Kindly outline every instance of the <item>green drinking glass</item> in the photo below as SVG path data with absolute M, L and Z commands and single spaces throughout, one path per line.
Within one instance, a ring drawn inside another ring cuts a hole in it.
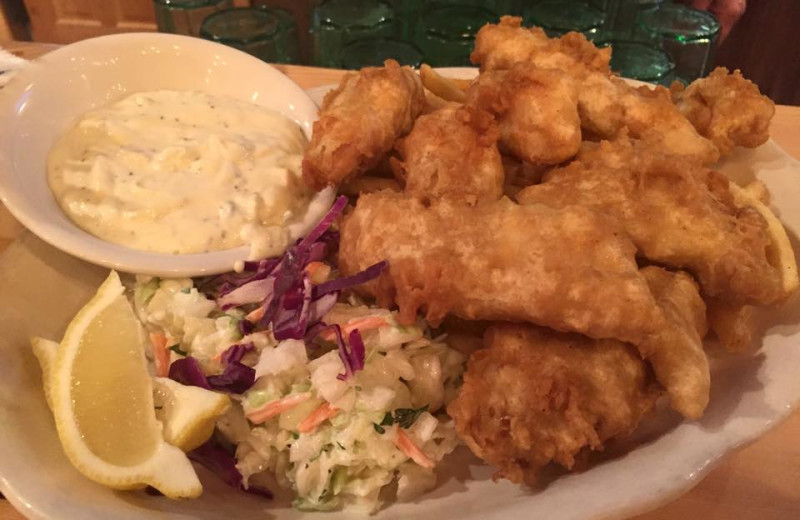
M 277 18 L 266 10 L 254 8 L 234 8 L 214 13 L 206 18 L 201 27 L 200 32 L 201 37 L 239 49 L 267 62 L 278 62 L 279 53 L 276 39 L 279 29 L 279 22 Z
M 712 64 L 721 25 L 712 14 L 679 4 L 665 4 L 655 8 L 640 12 L 637 18 L 638 27 L 651 43 L 660 46 L 671 58 L 675 63 L 675 72 L 678 80 L 685 82 L 690 82 L 707 74 Z
M 278 20 L 278 31 L 275 36 L 277 53 L 276 63 L 298 64 L 302 62 L 300 42 L 297 21 L 293 13 L 285 9 L 274 7 L 259 3 L 253 2 L 253 7 L 257 7 L 268 12 Z
M 202 24 L 206 17 L 218 11 L 233 7 L 233 0 L 154 0 L 154 8 L 157 26 L 160 32 L 198 36 Z
M 533 25 L 543 28 L 549 37 L 557 37 L 571 31 L 583 33 L 590 41 L 597 37 L 605 21 L 605 13 L 596 7 L 586 2 L 574 1 L 547 0 L 533 5 L 526 9 L 524 17 L 525 25 Z
M 422 64 L 422 53 L 414 44 L 406 41 L 390 38 L 368 38 L 351 41 L 343 47 L 341 55 L 340 68 L 355 70 L 370 66 L 374 67 L 382 66 L 385 60 L 394 59 L 402 65 L 408 65 L 417 69 Z
M 422 51 L 425 62 L 433 66 L 470 66 L 469 56 L 474 45 L 475 36 L 480 28 L 487 23 L 494 23 L 499 19 L 496 13 L 482 7 L 467 5 L 443 5 L 433 7 L 424 13 L 418 23 L 416 32 L 415 41 Z
M 313 9 L 311 18 L 312 52 L 314 64 L 325 67 L 339 67 L 344 46 L 352 41 L 368 38 L 390 38 L 395 36 L 395 11 L 388 3 L 374 0 L 328 0 L 322 2 Z
M 667 54 L 658 48 L 638 41 L 614 40 L 607 40 L 596 43 L 600 47 L 611 46 L 612 52 L 610 65 L 612 70 L 618 73 L 623 77 L 667 86 L 673 81 L 675 65 Z

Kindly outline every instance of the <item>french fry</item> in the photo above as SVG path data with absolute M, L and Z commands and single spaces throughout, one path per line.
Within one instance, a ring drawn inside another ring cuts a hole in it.
M 420 68 L 420 75 L 423 85 L 435 95 L 447 101 L 462 103 L 466 100 L 465 88 L 463 88 L 464 80 L 455 80 L 451 78 L 446 78 L 442 76 L 429 66 L 424 63 Z

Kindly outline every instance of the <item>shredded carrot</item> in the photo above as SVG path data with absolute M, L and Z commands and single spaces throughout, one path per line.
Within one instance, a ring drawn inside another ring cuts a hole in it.
M 265 311 L 265 306 L 260 306 L 245 316 L 246 320 L 252 323 L 255 323 L 261 320 L 264 315 Z
M 398 428 L 394 443 L 400 450 L 420 466 L 430 469 L 434 467 L 435 463 L 418 447 L 414 443 L 402 428 Z
M 327 402 L 325 402 L 318 408 L 302 421 L 298 425 L 297 430 L 301 433 L 311 433 L 322 423 L 338 414 L 341 410 Z
M 320 261 L 313 261 L 308 264 L 305 269 L 309 276 L 312 283 L 315 284 L 319 284 L 327 281 L 331 271 L 330 266 Z
M 379 328 L 386 325 L 388 323 L 383 317 L 367 316 L 369 317 L 356 318 L 341 326 L 341 330 L 344 337 L 348 337 L 349 333 L 356 329 L 362 331 Z M 332 329 L 327 329 L 321 333 L 321 337 L 326 340 L 331 341 L 335 339 L 335 333 Z
M 154 355 L 156 377 L 167 377 L 169 372 L 170 358 L 169 352 L 166 347 L 167 345 L 167 337 L 162 333 L 150 333 L 149 337 L 152 347 L 153 357 Z
M 246 415 L 249 420 L 255 424 L 260 424 L 275 416 L 300 404 L 310 399 L 312 395 L 309 391 L 304 393 L 293 394 L 268 403 L 256 410 L 250 412 Z

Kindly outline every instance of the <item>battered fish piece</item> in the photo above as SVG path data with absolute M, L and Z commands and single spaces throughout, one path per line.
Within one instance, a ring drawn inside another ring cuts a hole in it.
M 678 90 L 675 94 L 676 102 L 681 111 L 702 135 L 712 141 L 723 155 L 729 155 L 735 146 L 756 147 L 767 141 L 769 137 L 769 126 L 775 110 L 774 103 L 767 97 L 761 94 L 757 86 L 742 76 L 738 69 L 731 73 L 726 69 L 719 66 L 708 76 L 695 81 L 682 91 Z
M 561 333 L 536 326 L 516 324 L 496 324 L 485 335 L 486 348 L 472 354 L 458 395 L 448 406 L 448 414 L 454 419 L 457 431 L 475 455 L 498 468 L 495 478 L 505 478 L 514 482 L 534 483 L 539 469 L 553 461 L 570 470 L 578 458 L 590 451 L 601 451 L 606 441 L 630 434 L 652 410 L 660 392 L 649 368 L 632 346 L 616 340 L 594 340 L 577 334 Z
M 652 333 L 661 316 L 646 282 L 639 272 L 634 257 L 635 249 L 621 228 L 611 219 L 584 208 L 576 207 L 557 210 L 541 205 L 520 207 L 505 198 L 471 207 L 444 200 L 425 205 L 421 201 L 388 191 L 361 195 L 353 212 L 344 217 L 340 230 L 339 268 L 344 276 L 352 275 L 379 261 L 389 260 L 389 267 L 378 279 L 359 286 L 367 293 L 377 297 L 380 305 L 399 304 L 400 318 L 406 323 L 414 322 L 418 309 L 423 309 L 428 322 L 436 327 L 449 312 L 463 319 L 521 320 L 539 323 L 564 331 L 576 331 L 595 337 L 612 337 L 636 343 Z
M 425 106 L 423 87 L 417 74 L 410 67 L 401 67 L 395 60 L 386 60 L 384 67 L 368 67 L 345 75 L 337 88 L 326 95 L 319 113 L 319 120 L 314 123 L 312 138 L 303 159 L 303 177 L 309 187 L 319 190 L 327 186 L 337 186 L 348 180 L 369 170 L 379 164 L 396 140 L 410 131 L 415 120 Z
M 555 69 L 565 72 L 576 85 L 578 106 L 581 126 L 587 136 L 597 139 L 613 139 L 625 131 L 632 137 L 657 145 L 670 154 L 704 164 L 712 164 L 718 160 L 719 152 L 712 142 L 702 136 L 673 103 L 669 91 L 662 87 L 632 87 L 621 79 L 611 76 L 609 68 L 610 48 L 599 49 L 576 33 L 570 33 L 558 39 L 548 39 L 541 29 L 521 27 L 520 18 L 504 17 L 498 25 L 487 24 L 479 31 L 471 58 L 473 63 L 481 65 L 482 77 L 489 71 L 508 70 L 516 66 Z
M 756 339 L 765 327 L 762 322 L 766 308 L 747 305 L 730 305 L 717 300 L 710 300 L 708 304 L 708 318 L 709 326 L 723 347 L 731 353 L 742 353 L 751 349 Z
M 522 27 L 522 18 L 504 15 L 497 24 L 486 24 L 477 33 L 473 52 L 470 57 L 472 63 L 481 66 L 481 71 L 510 69 L 515 63 L 534 62 L 537 67 L 558 69 L 569 72 L 593 71 L 605 74 L 610 74 L 610 66 L 611 48 L 598 49 L 581 34 L 576 32 L 570 32 L 559 38 L 550 39 L 541 28 L 535 27 L 528 28 Z
M 565 167 L 548 171 L 542 184 L 523 189 L 516 197 L 521 204 L 544 203 L 554 207 L 584 206 L 614 217 L 622 224 L 643 257 L 666 266 L 688 270 L 697 277 L 705 295 L 734 304 L 770 304 L 785 298 L 780 270 L 770 263 L 768 252 L 771 244 L 764 218 L 753 207 L 740 207 L 735 204 L 729 188 L 729 180 L 720 173 L 664 155 L 643 142 L 621 139 L 613 142 L 585 143 L 576 160 Z
M 455 105 L 446 107 L 417 119 L 410 134 L 395 145 L 403 161 L 393 162 L 394 170 L 405 182 L 405 193 L 426 202 L 442 198 L 448 198 L 473 205 L 480 200 L 498 200 L 502 194 L 504 179 L 504 171 L 500 154 L 497 148 L 498 131 L 492 115 L 472 107 Z
M 507 70 L 484 72 L 471 86 L 467 95 L 467 103 L 491 113 L 497 118 L 500 132 L 500 141 L 503 148 L 521 160 L 537 165 L 550 165 L 560 163 L 574 156 L 580 147 L 581 133 L 576 83 L 566 74 L 559 70 L 533 67 L 525 63 L 520 63 Z
M 407 323 L 414 321 L 418 309 L 423 309 L 427 320 L 435 326 L 448 314 L 467 320 L 524 321 L 567 332 L 578 332 L 597 339 L 615 339 L 635 344 L 644 358 L 652 358 L 656 375 L 667 387 L 673 407 L 689 418 L 700 417 L 707 403 L 709 384 L 708 368 L 698 333 L 687 330 L 689 325 L 661 307 L 652 294 L 646 278 L 636 267 L 634 246 L 616 222 L 578 205 L 555 210 L 544 205 L 518 206 L 505 199 L 470 207 L 441 200 L 427 206 L 415 199 L 386 191 L 360 196 L 355 209 L 342 222 L 339 262 L 342 275 L 351 275 L 379 261 L 388 260 L 389 266 L 378 279 L 360 286 L 360 290 L 377 297 L 380 306 L 398 305 L 400 319 Z

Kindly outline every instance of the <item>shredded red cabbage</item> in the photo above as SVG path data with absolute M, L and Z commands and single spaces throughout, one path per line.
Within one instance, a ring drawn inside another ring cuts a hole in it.
M 301 250 L 308 247 L 322 237 L 323 234 L 328 230 L 335 220 L 343 211 L 347 204 L 347 198 L 344 196 L 339 196 L 329 211 L 317 225 L 317 226 L 308 233 L 300 242 L 296 247 Z
M 339 325 L 335 324 L 331 326 L 335 333 L 336 339 L 338 346 L 338 353 L 346 372 L 337 375 L 337 379 L 345 381 L 352 377 L 357 370 L 363 370 L 365 361 L 365 348 L 360 333 L 357 329 L 352 331 L 349 336 L 350 349 L 345 342 Z
M 244 284 L 228 292 L 217 299 L 217 303 L 222 310 L 226 310 L 232 307 L 263 301 L 271 296 L 276 278 L 268 275 L 266 278 L 254 280 Z
M 296 339 L 310 341 L 328 326 L 322 320 L 338 300 L 341 291 L 376 278 L 388 266 L 387 262 L 380 262 L 353 276 L 341 278 L 313 286 L 306 268 L 311 262 L 323 260 L 338 248 L 339 232 L 328 229 L 348 204 L 345 196 L 337 199 L 323 219 L 303 238 L 290 247 L 281 257 L 253 262 L 245 262 L 244 273 L 222 275 L 203 282 L 203 292 L 214 295 L 221 310 L 258 303 L 263 313 L 256 324 L 241 319 L 237 326 L 243 337 L 261 330 L 271 329 L 276 340 Z M 170 369 L 170 377 L 184 383 L 227 392 L 243 393 L 254 384 L 255 371 L 241 363 L 242 356 L 253 346 L 249 345 L 233 345 L 221 358 L 224 367 L 223 374 L 205 377 L 194 359 L 190 357 L 174 362 Z M 349 348 L 338 325 L 334 325 L 340 356 L 345 367 L 345 373 L 339 375 L 340 379 L 347 379 L 364 366 L 364 346 L 359 331 L 349 334 Z
M 194 450 L 187 453 L 188 457 L 193 461 L 205 467 L 214 473 L 223 480 L 226 484 L 250 493 L 255 494 L 269 498 L 273 498 L 271 491 L 265 488 L 251 485 L 245 488 L 243 484 L 243 478 L 236 466 L 236 460 L 234 455 L 227 450 L 213 438 Z
M 313 297 L 318 298 L 324 295 L 335 291 L 338 292 L 344 289 L 359 285 L 378 277 L 381 273 L 388 265 L 388 261 L 381 261 L 352 276 L 339 278 L 317 285 L 314 289 Z
M 210 390 L 211 388 L 197 360 L 190 356 L 175 360 L 169 367 L 168 377 L 182 384 L 190 386 L 195 386 Z
M 245 365 L 240 362 L 245 353 L 254 349 L 253 343 L 233 345 L 222 354 L 221 359 L 224 366 L 222 374 L 206 377 L 201 368 L 196 358 L 189 356 L 177 360 L 170 365 L 168 377 L 180 383 L 191 386 L 196 386 L 210 390 L 216 390 L 240 394 L 245 392 L 255 383 L 255 370 Z

